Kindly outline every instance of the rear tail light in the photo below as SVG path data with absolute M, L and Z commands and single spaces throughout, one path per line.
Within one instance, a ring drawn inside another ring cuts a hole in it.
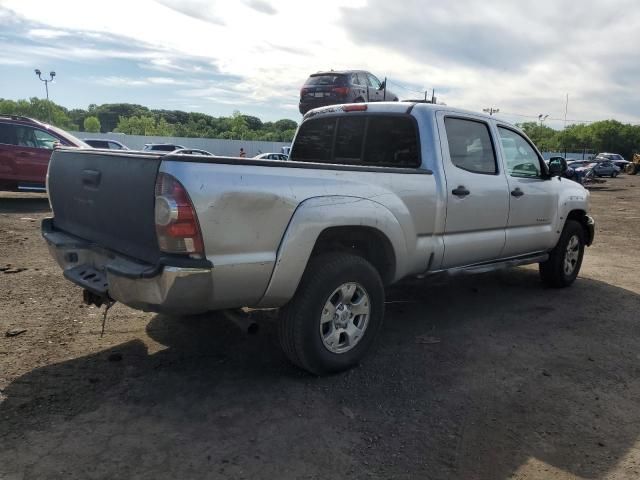
M 204 245 L 197 217 L 192 203 L 187 192 L 177 179 L 167 173 L 160 173 L 157 178 L 155 188 L 155 219 L 156 231 L 159 247 L 162 252 L 176 254 L 188 254 L 194 258 L 204 258 Z
M 308 93 L 309 89 L 307 88 L 301 88 L 300 92 L 300 96 L 302 97 L 304 96 Z
M 332 92 L 336 94 L 336 95 L 340 95 L 344 96 L 348 94 L 349 88 L 347 87 L 334 87 L 333 89 L 332 87 Z

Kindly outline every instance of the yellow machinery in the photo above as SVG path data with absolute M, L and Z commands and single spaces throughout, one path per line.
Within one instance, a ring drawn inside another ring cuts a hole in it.
M 640 174 L 640 154 L 636 153 L 635 153 L 632 160 L 632 163 L 627 164 L 625 168 L 625 173 L 632 175 L 639 174 Z

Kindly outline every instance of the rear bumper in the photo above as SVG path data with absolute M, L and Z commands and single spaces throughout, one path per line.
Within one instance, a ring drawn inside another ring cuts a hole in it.
M 69 234 L 54 229 L 52 219 L 44 219 L 42 226 L 42 234 L 48 245 L 49 252 L 63 270 L 66 278 L 83 288 L 97 295 L 111 298 L 138 310 L 180 314 L 200 313 L 215 309 L 215 305 L 211 304 L 213 289 L 212 265 L 209 261 L 172 258 L 161 258 L 156 265 L 140 263 L 106 250 Z

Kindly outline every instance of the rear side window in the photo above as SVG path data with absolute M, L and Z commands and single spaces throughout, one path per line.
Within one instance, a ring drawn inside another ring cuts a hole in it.
M 388 115 L 352 115 L 308 120 L 301 125 L 292 148 L 290 159 L 296 161 L 304 161 L 371 166 L 409 168 L 419 167 L 421 163 L 418 134 L 414 120 L 411 116 Z
M 292 159 L 301 161 L 324 162 L 329 162 L 332 158 L 332 148 L 334 133 L 336 122 L 336 118 L 325 118 L 308 121 L 302 124 L 295 140 L 291 154 Z
M 342 85 L 346 84 L 346 79 L 344 75 L 334 75 L 328 74 L 326 75 L 316 75 L 309 77 L 305 84 L 313 86 L 332 85 Z
M 17 135 L 15 126 L 8 124 L 4 123 L 0 123 L 0 143 L 2 144 L 17 145 Z
M 471 120 L 448 117 L 444 119 L 451 161 L 455 166 L 462 169 L 473 173 L 484 174 L 497 174 L 497 168 L 496 158 L 488 127 L 485 123 Z

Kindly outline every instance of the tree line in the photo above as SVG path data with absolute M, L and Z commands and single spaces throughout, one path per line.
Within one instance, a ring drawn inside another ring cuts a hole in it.
M 139 105 L 126 103 L 96 105 L 92 104 L 86 109 L 68 109 L 53 102 L 33 97 L 27 100 L 10 100 L 0 98 L 0 114 L 28 116 L 68 130 L 86 132 L 118 132 L 134 135 L 146 135 L 272 141 L 290 142 L 298 125 L 294 120 L 284 119 L 273 122 L 264 122 L 255 116 L 245 115 L 236 110 L 231 117 L 216 117 L 201 113 L 176 110 L 158 110 Z
M 563 130 L 557 130 L 540 124 L 536 122 L 529 122 L 518 124 L 541 151 L 562 152 L 577 152 L 584 151 L 596 153 L 605 152 L 619 153 L 629 160 L 636 153 L 640 153 L 640 125 L 625 124 L 615 120 L 606 120 L 585 124 L 575 124 L 569 125 Z
M 237 111 L 230 117 L 214 117 L 206 114 L 176 110 L 154 110 L 140 105 L 124 103 L 96 105 L 92 104 L 86 109 L 67 109 L 51 101 L 35 98 L 14 101 L 0 98 L 0 114 L 24 115 L 47 122 L 68 130 L 92 132 L 121 132 L 126 134 L 252 140 L 291 142 L 297 126 L 296 122 L 286 119 L 265 123 L 255 116 L 244 115 Z M 541 151 L 570 152 L 586 151 L 595 153 L 608 151 L 621 154 L 628 159 L 635 153 L 640 153 L 640 125 L 625 124 L 614 120 L 606 120 L 587 124 L 573 124 L 560 131 L 535 122 L 526 122 L 519 125 Z

